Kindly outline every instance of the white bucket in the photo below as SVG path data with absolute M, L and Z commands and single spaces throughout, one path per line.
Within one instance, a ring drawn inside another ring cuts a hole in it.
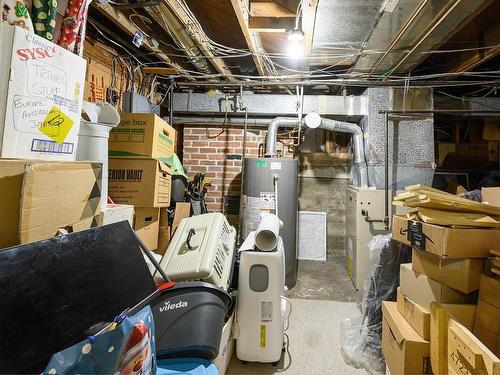
M 101 208 L 105 208 L 107 204 L 108 188 L 108 145 L 109 133 L 113 127 L 117 125 L 119 121 L 119 116 L 117 111 L 116 114 L 118 121 L 116 121 L 116 118 L 112 120 L 114 123 L 91 122 L 82 120 L 80 126 L 78 145 L 76 156 L 76 160 L 81 161 L 90 161 L 102 163 L 102 174 L 101 197 Z M 96 116 L 91 116 L 88 109 L 87 113 L 94 121 Z M 109 103 L 96 103 L 95 106 L 100 106 Z M 90 105 L 95 103 L 86 103 Z

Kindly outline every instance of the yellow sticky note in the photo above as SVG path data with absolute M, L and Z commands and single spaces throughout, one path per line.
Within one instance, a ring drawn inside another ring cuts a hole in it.
M 58 107 L 54 106 L 52 108 L 40 125 L 38 130 L 53 140 L 60 144 L 63 143 L 67 135 L 71 129 L 74 123 L 74 121 L 60 110 Z

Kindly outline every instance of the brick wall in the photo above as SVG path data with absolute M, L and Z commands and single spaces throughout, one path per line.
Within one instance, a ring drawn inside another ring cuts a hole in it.
M 206 200 L 209 210 L 223 211 L 223 199 L 224 195 L 239 196 L 241 189 L 241 175 L 243 148 L 243 136 L 244 130 L 239 128 L 232 128 L 226 129 L 221 133 L 222 129 L 218 127 L 208 128 L 204 126 L 190 126 L 184 128 L 183 164 L 191 178 L 197 172 L 204 172 L 206 177 L 212 179 L 212 185 L 207 193 Z M 246 144 L 246 157 L 262 155 L 265 138 L 264 130 L 259 129 L 251 129 L 247 131 Z
M 184 127 L 183 164 L 191 178 L 196 172 L 203 172 L 207 177 L 212 179 L 212 186 L 207 194 L 206 200 L 209 210 L 222 212 L 224 195 L 239 196 L 241 191 L 241 161 L 233 158 L 243 155 L 243 129 L 237 128 L 227 129 L 221 133 L 221 127 L 206 128 L 206 126 L 190 126 Z M 346 187 L 349 182 L 351 154 L 326 154 L 318 160 L 310 157 L 317 154 L 300 154 L 301 170 L 299 178 L 299 210 L 322 211 L 327 212 L 327 247 L 330 253 L 344 253 L 345 223 L 345 205 Z M 265 138 L 265 131 L 261 128 L 255 128 L 247 131 L 246 150 L 246 156 L 251 157 L 262 156 L 264 152 Z M 286 155 L 290 154 L 284 143 L 278 143 L 277 148 Z M 237 218 L 229 218 L 231 225 L 237 225 Z

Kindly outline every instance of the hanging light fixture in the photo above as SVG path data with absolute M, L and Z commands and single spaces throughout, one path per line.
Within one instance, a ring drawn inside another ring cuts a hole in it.
M 295 20 L 295 24 L 294 28 L 288 31 L 287 39 L 290 43 L 287 49 L 287 53 L 290 57 L 297 58 L 302 57 L 303 53 L 303 48 L 304 32 L 303 32 L 299 21 L 302 14 L 302 0 L 300 0 L 297 9 Z
M 298 27 L 288 31 L 288 33 L 287 38 L 289 42 L 294 43 L 301 43 L 304 39 L 304 32 Z

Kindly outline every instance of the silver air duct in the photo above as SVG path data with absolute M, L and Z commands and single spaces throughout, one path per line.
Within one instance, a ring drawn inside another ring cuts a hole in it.
M 356 124 L 339 121 L 323 118 L 321 118 L 319 114 L 312 112 L 305 117 L 305 123 L 307 127 L 312 129 L 319 128 L 331 131 L 347 133 L 352 134 L 353 161 L 357 174 L 359 187 L 368 187 L 368 172 L 365 159 L 363 135 L 361 128 Z
M 281 117 L 275 117 L 268 125 L 268 131 L 266 145 L 266 149 L 265 156 L 271 157 L 275 156 L 276 152 L 277 137 L 278 129 L 281 127 L 293 127 L 297 126 L 299 121 L 297 118 Z

